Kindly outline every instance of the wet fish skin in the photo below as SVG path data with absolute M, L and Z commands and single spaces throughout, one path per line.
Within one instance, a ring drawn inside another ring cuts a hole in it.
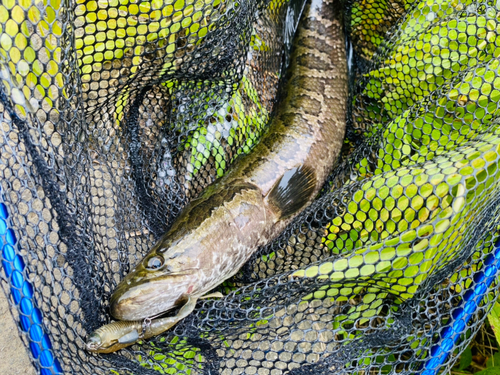
M 185 207 L 171 229 L 160 239 L 145 257 L 118 285 L 110 300 L 110 310 L 113 317 L 120 320 L 134 321 L 160 314 L 182 303 L 189 296 L 194 299 L 200 297 L 236 273 L 258 248 L 275 238 L 314 198 L 332 169 L 341 149 L 344 135 L 348 85 L 345 43 L 341 18 L 342 8 L 338 0 L 327 0 L 307 7 L 298 28 L 285 95 L 277 110 L 267 133 L 251 153 L 237 160 L 229 172 L 206 189 L 199 198 L 193 200 Z

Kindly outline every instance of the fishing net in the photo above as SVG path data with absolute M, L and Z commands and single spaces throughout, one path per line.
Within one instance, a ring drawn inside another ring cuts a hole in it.
M 275 241 L 259 250 L 237 275 L 219 287 L 225 298 L 200 301 L 194 312 L 167 333 L 113 354 L 93 355 L 84 350 L 85 337 L 110 320 L 109 296 L 117 284 L 174 222 L 182 207 L 227 170 L 238 155 L 248 153 L 263 134 L 275 108 L 290 57 L 294 32 L 305 4 L 303 0 L 75 0 L 2 0 L 0 7 L 0 184 L 0 238 L 2 242 L 2 287 L 9 297 L 24 343 L 31 348 L 33 364 L 43 373 L 106 374 L 284 374 L 346 374 L 437 373 L 438 369 L 448 370 L 478 330 L 497 295 L 496 277 L 499 206 L 500 114 L 500 8 L 495 1 L 449 0 L 354 0 L 333 5 L 344 9 L 351 82 L 346 138 L 341 158 L 318 198 Z

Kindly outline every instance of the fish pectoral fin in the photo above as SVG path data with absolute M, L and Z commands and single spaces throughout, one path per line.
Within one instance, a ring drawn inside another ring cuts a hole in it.
M 309 201 L 316 187 L 316 177 L 314 169 L 311 166 L 303 165 L 289 170 L 279 179 L 268 195 L 268 200 L 280 213 L 280 217 L 284 218 L 294 214 L 303 208 Z
M 203 296 L 199 297 L 199 299 L 216 298 L 222 298 L 225 296 L 221 293 L 219 292 L 215 292 L 213 293 L 207 294 Z
M 119 338 L 118 343 L 123 344 L 132 344 L 139 340 L 139 333 L 135 328 L 134 330 L 130 332 Z
M 176 318 L 177 322 L 183 319 L 189 315 L 191 313 L 192 313 L 196 305 L 198 298 L 195 298 L 191 296 L 189 296 L 187 301 L 182 307 L 174 318 Z

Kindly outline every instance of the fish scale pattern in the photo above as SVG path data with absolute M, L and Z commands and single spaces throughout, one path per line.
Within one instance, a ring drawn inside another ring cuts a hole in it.
M 0 13 L 0 284 L 8 296 L 24 342 L 31 349 L 34 366 L 44 374 L 285 374 L 434 374 L 437 369 L 448 371 L 480 327 L 498 293 L 496 279 L 486 285 L 483 277 L 497 261 L 496 243 L 499 235 L 500 143 L 499 110 L 500 88 L 500 9 L 496 1 L 448 0 L 348 0 L 337 5 L 344 7 L 350 64 L 350 104 L 347 116 L 348 128 L 341 159 L 316 200 L 273 242 L 260 249 L 236 275 L 218 288 L 225 298 L 199 301 L 196 310 L 169 332 L 110 355 L 93 355 L 83 349 L 87 334 L 110 321 L 108 302 L 114 287 L 173 223 L 185 204 L 229 169 L 233 161 L 256 146 L 282 94 L 293 38 L 305 1 L 301 0 L 71 0 L 1 0 Z M 451 326 L 461 323 L 465 328 L 457 333 L 449 355 L 436 366 L 431 363 Z M 462 312 L 480 286 L 471 319 L 466 321 Z

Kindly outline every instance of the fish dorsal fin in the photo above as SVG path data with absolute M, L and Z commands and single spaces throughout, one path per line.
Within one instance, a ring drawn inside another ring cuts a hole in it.
M 273 187 L 268 196 L 268 201 L 278 209 L 281 213 L 279 218 L 284 218 L 294 214 L 304 207 L 306 205 L 315 189 L 316 185 L 316 178 L 314 169 L 306 165 L 301 165 L 287 171 Z

